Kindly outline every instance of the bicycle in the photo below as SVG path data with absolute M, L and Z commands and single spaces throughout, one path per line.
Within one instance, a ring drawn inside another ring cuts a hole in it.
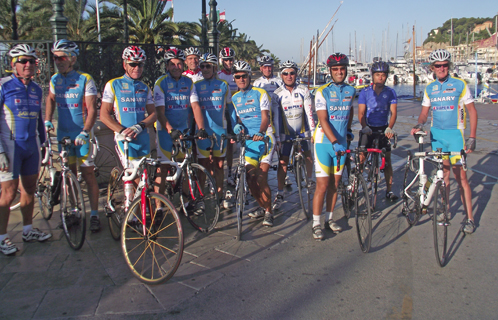
M 300 203 L 304 214 L 307 220 L 309 220 L 312 214 L 312 204 L 311 200 L 312 196 L 310 189 L 311 187 L 311 180 L 308 176 L 306 165 L 306 159 L 303 151 L 301 145 L 302 141 L 309 141 L 313 138 L 309 137 L 302 137 L 298 135 L 293 139 L 282 141 L 282 143 L 293 143 L 292 151 L 293 149 L 291 159 L 293 159 L 292 163 L 289 163 L 288 167 L 288 171 L 293 172 L 295 176 L 298 190 L 299 194 Z
M 45 155 L 42 161 L 43 167 L 38 179 L 35 195 L 38 198 L 40 210 L 43 216 L 47 221 L 51 218 L 55 205 L 60 204 L 60 212 L 63 230 L 70 247 L 75 250 L 79 250 L 82 246 L 84 242 L 86 231 L 86 217 L 85 206 L 80 185 L 75 174 L 68 168 L 69 154 L 69 148 L 75 143 L 68 137 L 64 137 L 60 141 L 55 137 L 51 137 L 47 134 L 46 142 L 42 146 L 45 150 Z M 60 172 L 53 164 L 53 157 L 52 144 L 57 144 L 61 145 L 61 149 L 59 157 L 60 165 Z
M 20 207 L 20 189 L 17 189 L 17 192 L 15 197 L 11 205 L 10 206 L 10 210 L 14 210 Z M 0 195 L 1 193 L 1 186 L 0 188 Z M 19 183 L 21 183 L 20 181 Z
M 94 154 L 96 154 L 94 161 L 94 173 L 100 190 L 107 187 L 111 172 L 114 167 L 120 167 L 121 164 L 118 158 L 111 148 L 100 144 L 96 136 L 92 140 L 94 150 Z
M 369 252 L 371 246 L 372 236 L 372 211 L 370 203 L 369 189 L 365 180 L 359 168 L 361 150 L 357 149 L 354 151 L 348 149 L 340 155 L 346 154 L 346 163 L 343 169 L 343 174 L 339 183 L 339 187 L 337 192 L 341 192 L 341 198 L 343 202 L 343 207 L 347 218 L 349 219 L 350 214 L 354 212 L 355 216 L 356 228 L 358 238 L 361 250 L 365 253 Z M 354 153 L 355 166 L 351 167 L 351 162 L 350 153 Z M 337 159 L 337 169 L 340 170 L 340 156 Z
M 380 172 L 384 170 L 385 164 L 385 158 L 386 152 L 385 148 L 379 149 L 380 138 L 386 135 L 381 131 L 376 132 L 372 132 L 373 139 L 372 148 L 363 148 L 363 152 L 367 152 L 364 169 L 368 170 L 367 179 L 367 185 L 369 186 L 370 194 L 370 203 L 372 207 L 372 211 L 375 211 Z M 393 149 L 397 148 L 397 135 L 395 132 L 394 136 L 394 140 Z M 362 134 L 360 130 L 360 141 L 363 134 Z
M 234 134 L 221 135 L 221 148 L 223 148 L 223 143 L 225 139 L 229 139 L 234 140 L 238 143 L 240 143 L 240 151 L 238 165 L 237 163 L 235 174 L 236 181 L 235 182 L 236 211 L 237 223 L 237 232 L 236 239 L 240 241 L 242 233 L 242 224 L 244 208 L 248 202 L 246 198 L 248 191 L 248 186 L 246 182 L 246 163 L 245 159 L 246 141 L 251 140 L 252 141 L 253 137 L 248 135 L 239 134 L 234 135 Z M 269 138 L 266 136 L 264 140 L 265 144 L 265 150 L 264 154 L 268 153 L 269 145 Z
M 181 209 L 189 222 L 195 229 L 201 232 L 207 233 L 214 229 L 218 221 L 220 212 L 220 200 L 215 180 L 206 168 L 196 163 L 192 163 L 192 150 L 190 143 L 200 138 L 192 135 L 188 136 L 185 136 L 175 141 L 173 147 L 172 158 L 175 158 L 179 152 L 183 153 L 185 157 L 181 162 L 174 161 L 162 161 L 161 164 L 170 165 L 169 173 L 166 177 L 166 193 L 169 198 L 173 200 L 175 195 L 178 194 Z M 212 141 L 210 149 L 212 149 L 216 138 L 214 135 L 208 138 Z
M 422 215 L 427 213 L 431 201 L 434 196 L 433 212 L 432 212 L 434 244 L 436 258 L 439 266 L 444 267 L 447 262 L 447 228 L 450 224 L 449 220 L 450 216 L 448 208 L 448 201 L 446 193 L 446 185 L 443 178 L 443 156 L 457 155 L 461 156 L 461 162 L 464 170 L 467 170 L 466 154 L 464 150 L 457 152 L 443 152 L 440 147 L 436 151 L 426 152 L 423 151 L 423 140 L 427 133 L 420 131 L 415 134 L 419 147 L 419 151 L 413 154 L 408 150 L 403 187 L 403 207 L 402 212 L 405 216 L 410 226 L 416 225 Z M 426 161 L 436 166 L 436 170 L 428 177 L 424 170 L 424 165 Z M 418 159 L 418 165 L 415 163 Z

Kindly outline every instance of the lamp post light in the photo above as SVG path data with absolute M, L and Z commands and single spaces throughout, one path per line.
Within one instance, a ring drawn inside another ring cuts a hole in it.
M 15 0 L 11 0 L 12 21 L 12 40 L 18 40 L 17 27 L 18 27 L 17 23 L 16 14 L 17 1 Z
M 216 8 L 217 4 L 216 0 L 212 0 L 209 2 L 210 8 L 210 23 L 208 31 L 209 46 L 211 47 L 213 51 L 212 53 L 216 55 L 217 55 L 218 50 L 219 38 L 219 32 L 217 28 L 218 19 L 217 14 L 217 10 Z
M 63 14 L 64 0 L 50 0 L 53 7 L 54 14 L 49 20 L 52 26 L 52 31 L 54 42 L 62 39 L 67 39 L 68 36 L 67 31 L 67 24 L 68 20 Z

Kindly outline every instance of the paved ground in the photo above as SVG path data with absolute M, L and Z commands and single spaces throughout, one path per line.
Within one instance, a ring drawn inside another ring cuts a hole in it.
M 244 222 L 243 242 L 235 240 L 236 217 L 229 211 L 224 211 L 216 230 L 208 235 L 196 233 L 185 220 L 184 226 L 187 238 L 182 263 L 174 277 L 167 283 L 155 286 L 142 284 L 131 275 L 124 262 L 119 244 L 111 238 L 104 219 L 102 232 L 89 235 L 82 249 L 76 252 L 70 249 L 61 231 L 56 229 L 59 219 L 56 215 L 48 222 L 36 214 L 34 226 L 53 233 L 53 238 L 46 242 L 24 244 L 21 239 L 22 226 L 18 209 L 12 213 L 8 229 L 12 240 L 22 250 L 12 257 L 0 256 L 0 319 L 96 318 L 101 319 L 161 319 L 165 318 L 250 319 L 320 319 L 329 318 L 348 319 L 387 318 L 391 319 L 464 318 L 492 319 L 497 315 L 496 270 L 497 259 L 495 238 L 498 225 L 495 212 L 498 206 L 497 177 L 498 146 L 497 121 L 490 116 L 480 120 L 478 134 L 478 150 L 470 158 L 469 178 L 474 191 L 474 209 L 478 227 L 474 235 L 463 237 L 459 230 L 463 217 L 460 199 L 454 187 L 450 197 L 453 216 L 449 234 L 452 256 L 447 268 L 437 268 L 432 245 L 431 221 L 424 217 L 415 228 L 408 228 L 399 203 L 391 205 L 383 200 L 385 185 L 381 185 L 379 209 L 374 216 L 374 235 L 371 253 L 364 254 L 359 250 L 354 221 L 338 220 L 345 230 L 339 235 L 326 234 L 326 239 L 319 243 L 311 238 L 311 223 L 305 220 L 299 206 L 295 187 L 287 190 L 285 205 L 276 213 L 275 228 L 266 228 L 246 218 Z M 400 135 L 399 148 L 393 152 L 396 190 L 400 189 L 405 150 L 415 148 L 414 140 L 406 134 L 416 120 L 418 103 L 400 103 L 400 115 L 396 128 Z M 272 189 L 276 189 L 275 172 L 269 176 Z M 342 217 L 341 203 L 336 211 Z

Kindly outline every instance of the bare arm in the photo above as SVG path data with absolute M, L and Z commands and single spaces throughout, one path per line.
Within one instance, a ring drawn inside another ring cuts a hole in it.
M 358 115 L 359 121 L 362 127 L 363 128 L 367 126 L 366 119 L 366 105 L 364 104 L 359 104 L 358 107 Z
M 89 96 L 85 96 L 85 100 L 87 111 L 87 118 L 85 123 L 83 129 L 89 132 L 91 131 L 96 121 L 97 117 L 97 113 L 96 106 L 97 96 L 95 95 L 91 95 Z
M 391 114 L 390 120 L 389 123 L 389 127 L 392 129 L 394 126 L 396 122 L 397 118 L 397 104 L 391 104 L 390 108 Z
M 327 110 L 318 110 L 316 111 L 318 119 L 318 120 L 326 136 L 332 144 L 333 143 L 338 143 L 337 139 L 333 133 L 328 121 L 328 114 Z
M 427 120 L 429 112 L 430 107 L 422 106 L 422 109 L 420 114 L 418 118 L 418 124 L 425 124 Z M 414 129 L 414 127 L 411 131 L 411 135 L 412 135 L 420 130 L 417 129 Z
M 126 128 L 122 126 L 122 125 L 115 120 L 112 115 L 113 111 L 113 103 L 106 102 L 102 102 L 100 113 L 100 118 L 103 123 L 110 129 L 115 132 L 119 133 L 122 130 Z
M 476 131 L 477 127 L 478 119 L 477 111 L 473 102 L 467 105 L 466 106 L 467 110 L 469 114 L 470 130 L 470 138 L 476 138 Z M 473 150 L 467 149 L 467 153 L 471 153 L 472 151 Z
M 194 117 L 198 128 L 200 129 L 204 129 L 204 116 L 202 113 L 200 106 L 198 102 L 192 102 L 191 104 Z
M 157 119 L 163 129 L 165 129 L 168 133 L 173 129 L 171 125 L 169 123 L 165 115 L 165 106 L 157 106 L 156 109 Z
M 261 113 L 261 123 L 260 127 L 259 132 L 264 133 L 266 133 L 270 122 L 270 119 L 269 110 L 262 110 Z M 253 137 L 253 141 L 263 140 L 263 137 L 262 137 L 255 135 Z
M 49 121 L 52 122 L 52 119 L 55 108 L 55 94 L 51 92 L 49 92 L 47 97 L 46 100 L 45 119 L 45 121 Z

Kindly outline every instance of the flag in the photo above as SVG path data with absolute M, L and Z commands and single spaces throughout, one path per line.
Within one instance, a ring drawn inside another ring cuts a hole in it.
M 219 22 L 221 22 L 225 21 L 225 9 L 224 11 L 220 13 L 219 18 Z

